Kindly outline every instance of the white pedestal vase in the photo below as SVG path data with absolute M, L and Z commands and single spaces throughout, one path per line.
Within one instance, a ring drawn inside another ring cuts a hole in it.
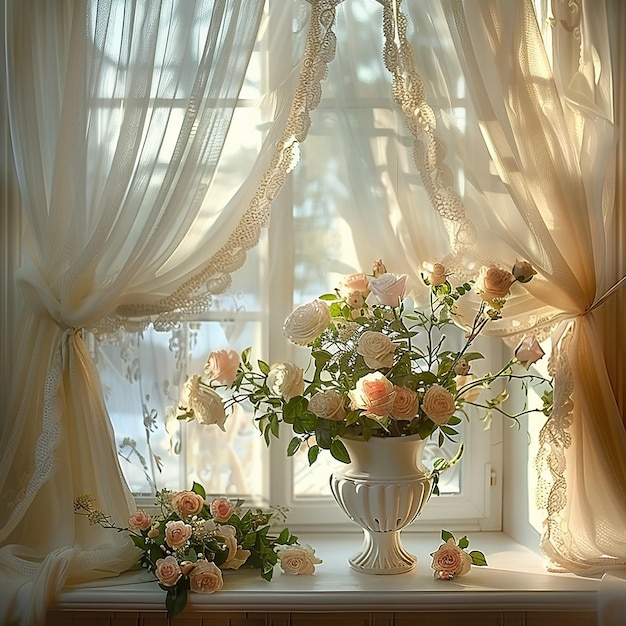
M 349 517 L 363 529 L 364 540 L 359 552 L 349 559 L 349 564 L 357 571 L 374 574 L 395 574 L 408 572 L 415 568 L 418 559 L 406 550 L 401 543 L 400 532 L 419 515 L 430 495 L 431 483 L 428 470 L 422 465 L 422 457 L 425 441 L 416 435 L 407 437 L 372 438 L 368 441 L 358 438 L 342 438 L 352 461 L 333 473 L 330 479 L 331 490 L 336 501 Z

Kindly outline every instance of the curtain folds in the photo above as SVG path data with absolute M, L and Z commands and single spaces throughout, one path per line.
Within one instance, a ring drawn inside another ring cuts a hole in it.
M 0 464 L 0 570 L 2 577 L 1 623 L 43 624 L 47 602 L 65 585 L 118 574 L 136 562 L 137 553 L 125 536 L 93 526 L 73 514 L 74 497 L 89 492 L 118 525 L 126 523 L 133 501 L 122 475 L 98 376 L 86 345 L 87 335 L 154 325 L 164 328 L 210 304 L 211 294 L 222 292 L 267 223 L 271 202 L 297 158 L 297 143 L 307 135 L 308 115 L 335 44 L 319 14 L 337 3 L 322 3 L 307 33 L 311 9 L 305 0 L 292 0 L 273 20 L 278 32 L 302 32 L 307 36 L 286 37 L 273 45 L 286 47 L 267 90 L 251 97 L 246 84 L 256 76 L 246 74 L 266 16 L 263 0 L 235 4 L 224 0 L 179 3 L 171 0 L 146 3 L 127 0 L 88 3 L 68 1 L 56 3 L 6 2 L 7 96 L 9 124 L 25 224 L 18 281 L 27 302 L 16 333 L 19 349 L 3 431 Z M 245 111 L 237 106 L 242 96 L 252 103 Z M 305 42 L 314 63 L 303 63 Z

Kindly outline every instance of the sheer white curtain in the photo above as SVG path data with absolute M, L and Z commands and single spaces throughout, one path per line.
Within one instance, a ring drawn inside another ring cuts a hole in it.
M 120 524 L 128 518 L 132 500 L 121 474 L 98 377 L 86 345 L 86 334 L 154 325 L 165 329 L 185 314 L 207 308 L 212 294 L 223 290 L 266 224 L 271 202 L 296 159 L 297 142 L 306 135 L 308 114 L 322 71 L 318 62 L 299 71 L 306 38 L 300 37 L 300 48 L 285 50 L 280 67 L 273 67 L 274 81 L 251 115 L 242 118 L 236 108 L 264 12 L 264 1 L 132 2 L 5 2 L 8 118 L 23 208 L 22 266 L 17 280 L 28 302 L 16 331 L 18 352 L 2 436 L 0 462 L 0 566 L 2 574 L 0 622 L 43 622 L 46 602 L 63 584 L 115 575 L 128 568 L 138 556 L 122 536 L 73 518 L 73 497 L 88 492 Z M 273 26 L 289 30 L 306 25 L 310 11 L 308 3 L 293 0 Z M 321 47 L 325 34 L 319 23 L 310 33 L 309 47 Z

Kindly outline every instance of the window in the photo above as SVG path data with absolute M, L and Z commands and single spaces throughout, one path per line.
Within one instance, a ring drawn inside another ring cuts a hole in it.
M 342 274 L 369 270 L 372 263 L 382 255 L 391 271 L 403 273 L 402 263 L 395 267 L 384 251 L 403 261 L 396 248 L 415 244 L 406 232 L 411 228 L 419 235 L 421 215 L 429 207 L 400 117 L 390 95 L 390 78 L 381 62 L 383 41 L 370 38 L 370 28 L 380 33 L 381 7 L 375 2 L 364 0 L 339 5 L 336 31 L 338 40 L 337 58 L 330 65 L 319 108 L 313 113 L 311 131 L 301 147 L 301 162 L 273 205 L 269 230 L 242 270 L 234 275 L 231 290 L 215 299 L 213 308 L 201 319 L 191 320 L 167 334 L 147 330 L 140 336 L 128 334 L 98 348 L 99 365 L 119 448 L 122 468 L 134 493 L 148 497 L 157 488 L 185 488 L 197 479 L 211 492 L 238 495 L 262 503 L 282 504 L 290 508 L 290 525 L 337 528 L 349 523 L 330 496 L 327 479 L 334 461 L 328 456 L 309 468 L 305 454 L 289 459 L 281 452 L 289 440 L 288 433 L 268 450 L 248 415 L 241 408 L 227 421 L 227 432 L 177 421 L 168 409 L 176 404 L 180 386 L 188 374 L 199 372 L 212 349 L 253 347 L 253 356 L 270 362 L 291 359 L 306 367 L 306 352 L 289 344 L 282 335 L 282 323 L 292 309 L 333 288 Z M 433 498 L 414 529 L 440 527 L 439 519 L 453 525 L 457 519 L 466 529 L 500 529 L 500 481 L 493 478 L 500 472 L 501 426 L 496 419 L 488 430 L 477 414 L 464 428 L 466 453 L 459 464 L 442 477 L 441 496 Z M 271 13 L 259 41 L 240 108 L 244 115 L 261 81 L 272 81 Z M 456 82 L 455 117 L 465 120 L 464 89 L 459 77 Z M 359 46 L 358 63 L 353 67 L 341 44 L 347 39 Z M 453 446 L 439 451 L 433 443 L 428 449 L 427 462 L 457 453 Z M 485 340 L 482 349 L 500 363 L 501 342 Z M 464 191 L 463 170 L 456 161 L 450 164 L 458 191 Z M 397 206 L 413 202 L 415 209 L 411 224 Z

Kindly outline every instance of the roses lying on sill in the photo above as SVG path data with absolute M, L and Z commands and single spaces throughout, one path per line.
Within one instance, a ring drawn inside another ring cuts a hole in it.
M 439 262 L 424 269 L 423 278 L 429 292 L 429 307 L 423 311 L 415 308 L 410 298 L 404 299 L 407 276 L 389 273 L 381 261 L 374 263 L 372 275 L 354 274 L 344 277 L 335 291 L 296 308 L 284 323 L 284 334 L 293 344 L 310 348 L 311 363 L 306 373 L 292 361 L 270 364 L 260 360 L 253 366 L 249 347 L 239 356 L 234 350 L 220 350 L 210 353 L 203 374 L 189 377 L 179 404 L 178 419 L 194 419 L 203 424 L 216 425 L 223 430 L 233 404 L 247 402 L 252 406 L 256 422 L 268 445 L 272 437 L 278 437 L 280 423 L 286 423 L 294 429 L 287 453 L 292 456 L 305 443 L 310 464 L 324 448 L 340 461 L 350 462 L 341 438 L 347 434 L 369 437 L 391 437 L 418 434 L 425 439 L 436 433 L 441 446 L 445 437 L 455 439 L 462 416 L 468 417 L 468 407 L 484 408 L 486 419 L 495 411 L 515 420 L 531 411 L 507 412 L 502 405 L 508 397 L 507 386 L 513 379 L 524 384 L 550 382 L 526 371 L 544 353 L 534 336 L 524 337 L 515 355 L 498 371 L 474 375 L 473 364 L 484 356 L 470 347 L 489 323 L 500 318 L 511 288 L 528 283 L 536 272 L 526 261 L 517 261 L 511 271 L 495 267 L 483 267 L 475 280 L 452 285 L 449 271 Z M 475 312 L 460 348 L 446 332 L 460 324 L 457 314 L 461 298 L 469 298 L 475 292 Z M 482 398 L 497 380 L 505 384 L 489 397 Z M 543 395 L 545 414 L 551 409 L 551 391 Z
M 217 497 L 207 502 L 204 488 L 196 482 L 191 489 L 175 492 L 165 489 L 156 493 L 160 514 L 154 517 L 140 509 L 130 517 L 127 527 L 118 527 L 108 515 L 97 508 L 93 497 L 87 494 L 77 497 L 74 504 L 75 513 L 87 516 L 90 523 L 119 531 L 125 531 L 142 553 L 139 559 L 141 566 L 154 573 L 162 589 L 166 591 L 166 607 L 170 618 L 182 611 L 187 601 L 187 592 L 212 593 L 222 589 L 224 584 L 223 570 L 251 567 L 259 569 L 263 579 L 270 581 L 277 562 L 285 573 L 311 575 L 321 561 L 310 546 L 298 544 L 298 539 L 285 527 L 276 535 L 271 528 L 285 520 L 285 510 L 275 508 L 269 513 L 261 510 L 243 509 L 243 500 L 233 501 L 224 497 Z
M 457 542 L 453 534 L 446 530 L 442 530 L 441 535 L 442 539 L 445 543 L 440 546 L 437 551 L 431 554 L 432 560 L 431 567 L 434 571 L 434 577 L 439 580 L 451 580 L 459 576 L 467 574 L 470 570 L 472 565 L 481 566 L 486 566 L 487 562 L 483 553 L 475 550 L 468 553 L 464 550 L 469 547 L 469 541 L 465 535 Z

